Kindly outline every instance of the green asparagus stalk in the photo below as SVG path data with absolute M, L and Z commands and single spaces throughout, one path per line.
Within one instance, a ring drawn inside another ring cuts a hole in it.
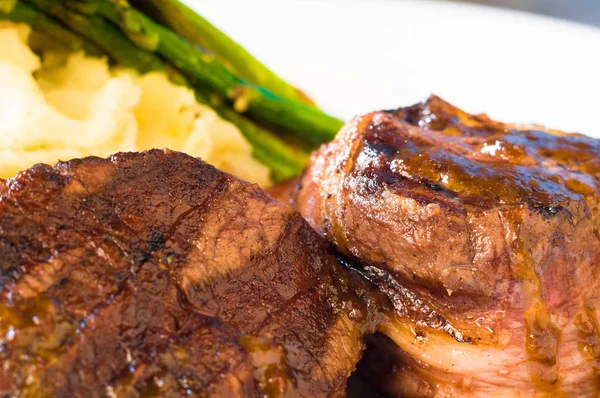
M 125 2 L 120 2 L 101 0 L 80 0 L 67 3 L 81 12 L 89 12 L 88 18 L 95 20 L 102 16 L 120 26 L 122 30 L 132 41 L 142 48 L 157 52 L 174 65 L 196 83 L 233 102 L 234 109 L 240 113 L 247 112 L 253 118 L 283 128 L 315 143 L 327 142 L 334 138 L 337 132 L 342 127 L 342 122 L 309 105 L 280 98 L 265 89 L 251 84 L 233 74 L 210 55 L 201 51 L 198 47 L 185 40 L 170 30 L 160 25 Z M 37 3 L 47 3 L 39 8 L 57 8 L 47 4 L 50 0 L 27 0 Z
M 199 45 L 212 52 L 223 65 L 230 67 L 233 73 L 249 82 L 257 85 L 284 99 L 312 104 L 311 100 L 305 94 L 282 79 L 253 56 L 240 45 L 202 17 L 178 0 L 130 0 L 133 5 L 190 42 Z
M 0 19 L 4 19 L 19 23 L 26 23 L 33 29 L 53 37 L 72 51 L 83 50 L 87 53 L 95 55 L 99 55 L 103 53 L 96 45 L 86 40 L 65 28 L 57 21 L 36 9 L 20 2 L 12 4 L 8 8 L 8 1 L 0 2 Z M 3 8 L 1 4 L 7 5 Z
M 74 31 L 97 45 L 116 61 L 124 66 L 133 68 L 137 70 L 141 73 L 146 73 L 152 71 L 165 71 L 165 63 L 157 55 L 139 48 L 138 46 L 133 43 L 117 28 L 100 16 L 93 15 L 89 16 L 80 14 L 64 6 L 61 1 L 53 0 L 26 0 L 25 2 L 55 17 Z

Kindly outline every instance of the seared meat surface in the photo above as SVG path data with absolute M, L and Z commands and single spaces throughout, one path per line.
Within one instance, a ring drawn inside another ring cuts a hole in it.
M 184 154 L 156 150 L 140 154 L 118 154 L 109 159 L 90 158 L 61 163 L 54 167 L 39 165 L 0 183 L 0 396 L 72 397 L 231 396 L 343 396 L 345 384 L 362 351 L 362 336 L 374 322 L 370 288 L 328 253 L 322 240 L 297 212 L 274 200 L 255 185 L 248 184 Z
M 408 108 L 366 114 L 348 123 L 335 140 L 314 153 L 310 166 L 289 199 L 318 232 L 334 243 L 340 253 L 358 259 L 364 265 L 362 270 L 394 303 L 395 315 L 379 328 L 381 333 L 373 337 L 365 368 L 391 395 L 436 397 L 457 396 L 598 396 L 600 392 L 600 339 L 598 321 L 600 306 L 600 274 L 599 211 L 600 141 L 578 135 L 508 125 L 490 120 L 484 115 L 469 115 L 433 96 L 427 102 Z

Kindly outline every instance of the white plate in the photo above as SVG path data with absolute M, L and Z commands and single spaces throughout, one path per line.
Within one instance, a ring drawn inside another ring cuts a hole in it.
M 263 0 L 242 1 L 224 0 L 186 0 L 200 13 L 234 38 L 278 73 L 307 91 L 327 110 L 343 118 L 378 109 L 405 106 L 419 101 L 434 93 L 472 113 L 486 112 L 492 117 L 508 122 L 537 123 L 567 131 L 577 131 L 600 138 L 600 29 L 527 14 L 468 4 L 437 1 Z

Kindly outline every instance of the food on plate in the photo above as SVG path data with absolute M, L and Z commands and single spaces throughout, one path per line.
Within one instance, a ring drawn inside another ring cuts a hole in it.
M 600 331 L 598 325 L 600 290 L 599 194 L 600 141 L 580 135 L 502 124 L 482 115 L 469 115 L 434 96 L 425 102 L 405 109 L 368 113 L 349 122 L 333 142 L 325 145 L 312 157 L 309 167 L 291 194 L 291 201 L 319 233 L 332 242 L 341 254 L 357 260 L 364 275 L 388 295 L 396 311 L 372 338 L 361 368 L 368 379 L 393 396 L 457 397 L 462 396 L 597 396 L 599 391 Z
M 203 159 L 217 167 L 247 180 L 268 186 L 270 181 L 268 168 L 252 158 L 252 148 L 234 124 L 223 120 L 210 108 L 197 102 L 191 89 L 170 83 L 165 73 L 155 72 L 139 75 L 135 71 L 109 66 L 107 58 L 88 56 L 82 52 L 66 53 L 46 51 L 39 56 L 33 52 L 27 44 L 30 28 L 26 25 L 5 23 L 0 26 L 0 107 L 0 177 L 11 177 L 18 171 L 40 162 L 53 164 L 58 160 L 95 155 L 105 157 L 120 151 L 134 151 L 155 148 L 172 148 Z
M 411 397 L 566 396 L 594 397 L 600 393 L 600 267 L 599 208 L 600 140 L 532 126 L 515 126 L 494 121 L 483 115 L 470 115 L 434 96 L 419 105 L 358 116 L 343 127 L 341 121 L 324 113 L 305 94 L 279 77 L 223 33 L 178 0 L 0 0 L 0 397 L 59 396 L 109 397 L 194 396 L 343 397 L 352 372 L 386 395 Z
M 349 376 L 357 366 L 363 379 L 390 396 L 596 396 L 600 339 L 598 319 L 600 241 L 597 235 L 599 141 L 582 136 L 502 124 L 481 115 L 469 115 L 434 96 L 419 105 L 360 116 L 347 124 L 336 139 L 316 152 L 301 179 L 270 190 L 302 213 L 274 199 L 255 185 L 246 183 L 194 157 L 166 150 L 117 154 L 108 159 L 93 157 L 26 169 L 0 186 L 0 393 L 15 396 L 65 395 L 132 396 L 194 395 L 205 396 L 343 396 Z
M 49 166 L 37 165 L 0 184 L 0 396 L 306 396 L 340 396 L 361 353 L 363 333 L 372 331 L 386 303 L 360 275 L 343 267 L 299 213 L 273 199 L 255 185 L 246 183 L 197 159 L 175 152 L 155 150 L 143 153 L 117 154 L 107 160 L 93 157 Z
M 269 169 L 270 180 L 278 181 L 298 175 L 306 163 L 309 149 L 334 137 L 343 122 L 322 112 L 306 95 L 277 76 L 216 28 L 176 0 L 135 2 L 136 9 L 126 1 L 86 0 L 63 1 L 45 0 L 0 0 L 0 19 L 27 25 L 33 29 L 32 42 L 36 56 L 20 44 L 27 36 L 22 27 L 17 27 L 21 39 L 2 48 L 2 102 L 17 107 L 15 115 L 4 105 L 1 124 L 12 123 L 14 129 L 28 130 L 36 117 L 56 127 L 68 126 L 67 132 L 54 139 L 55 129 L 39 129 L 33 134 L 36 138 L 27 149 L 13 142 L 0 147 L 6 154 L 6 166 L 0 173 L 8 175 L 16 168 L 35 162 L 69 158 L 91 154 L 105 156 L 109 151 L 147 149 L 146 145 L 167 146 L 197 155 L 213 155 L 215 164 L 244 178 L 268 185 L 265 170 L 249 159 L 248 153 Z M 45 86 L 39 79 L 47 68 L 61 79 Z M 82 131 L 71 149 L 61 144 L 72 137 L 77 124 Z M 73 81 L 84 67 L 91 67 L 90 81 Z M 20 94 L 13 104 L 11 95 L 15 90 Z M 93 130 L 92 139 L 87 139 L 85 129 Z M 88 61 L 90 56 L 103 59 L 96 63 Z M 33 112 L 34 117 L 22 119 L 27 112 Z M 62 51 L 61 56 L 56 56 L 56 47 Z M 50 95 L 48 89 L 61 91 Z M 72 105 L 63 104 L 66 97 Z M 110 62 L 106 68 L 104 59 Z

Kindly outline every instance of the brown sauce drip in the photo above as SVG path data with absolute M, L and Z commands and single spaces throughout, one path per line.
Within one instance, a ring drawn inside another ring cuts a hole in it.
M 241 337 L 240 344 L 246 349 L 250 356 L 254 367 L 254 376 L 260 388 L 268 398 L 276 398 L 284 396 L 286 392 L 291 391 L 295 381 L 290 368 L 287 362 L 287 354 L 285 349 L 282 345 L 275 344 L 269 339 L 262 337 L 258 337 L 245 335 Z
M 594 308 L 585 305 L 574 318 L 574 323 L 577 329 L 578 339 L 579 340 L 578 347 L 584 358 L 588 360 L 591 366 L 591 377 L 596 389 L 595 393 L 600 393 L 600 328 L 597 321 Z
M 528 371 L 537 392 L 545 396 L 559 397 L 564 395 L 560 388 L 559 365 L 557 359 L 558 350 L 560 342 L 560 329 L 551 322 L 551 314 L 544 301 L 541 294 L 541 283 L 535 268 L 535 264 L 531 258 L 526 244 L 521 236 L 515 240 L 516 246 L 517 260 L 516 269 L 521 280 L 526 308 L 523 315 L 525 330 L 525 346 L 528 359 Z
M 540 392 L 551 394 L 554 396 L 560 395 L 560 381 L 558 370 L 557 356 L 560 339 L 560 329 L 551 323 L 548 310 L 543 303 L 536 303 L 529 308 L 524 314 L 525 327 L 526 331 L 526 350 L 529 362 L 528 366 L 528 370 L 536 388 Z

